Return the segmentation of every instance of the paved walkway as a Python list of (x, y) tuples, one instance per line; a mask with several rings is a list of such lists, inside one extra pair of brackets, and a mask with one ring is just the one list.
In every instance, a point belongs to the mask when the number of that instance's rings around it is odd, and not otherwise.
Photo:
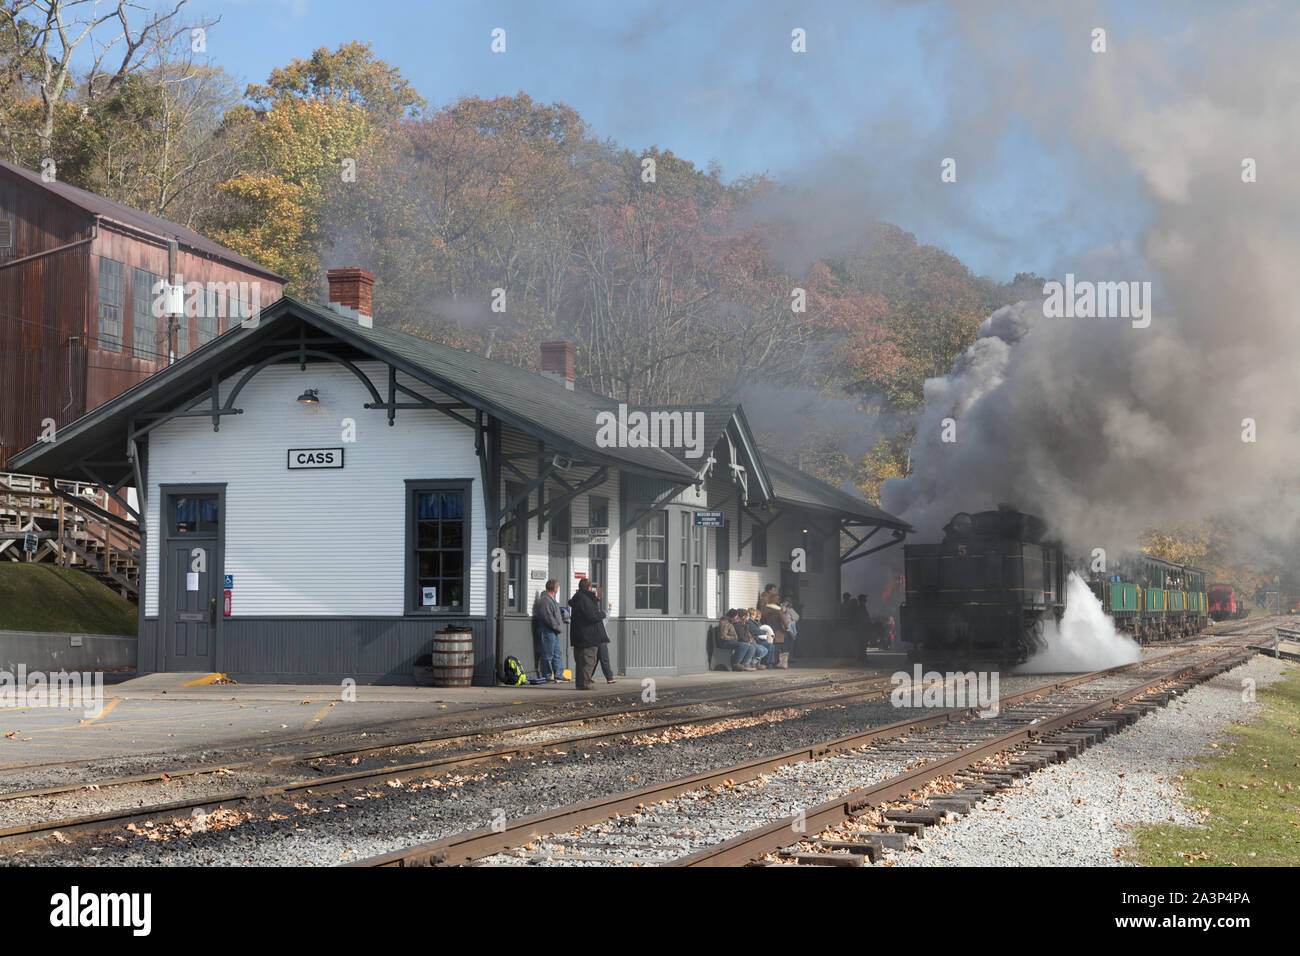
[(83, 699), (74, 707), (29, 706), (0, 708), (0, 769), (21, 765), (168, 752), (177, 754), (265, 747), (316, 738), (360, 737), (365, 734), (416, 733), (420, 726), (461, 718), (486, 723), (543, 717), (550, 703), (592, 702), (601, 709), (655, 699), (660, 703), (714, 696), (733, 688), (739, 693), (864, 675), (870, 668), (835, 665), (737, 673), (722, 672), (654, 678), (619, 677), (617, 684), (599, 683), (594, 691), (578, 691), (569, 683), (504, 687), (432, 688), (370, 685), (234, 684), (219, 682), (221, 674), (157, 674), (105, 683), (101, 701)]

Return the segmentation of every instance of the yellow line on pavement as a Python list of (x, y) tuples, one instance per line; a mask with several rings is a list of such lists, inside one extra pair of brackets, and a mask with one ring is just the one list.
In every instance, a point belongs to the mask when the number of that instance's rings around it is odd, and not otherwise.
[(225, 679), (227, 675), (223, 673), (213, 673), (179, 685), (181, 687), (191, 687), (208, 685), (212, 684), (221, 679)]
[(93, 717), (87, 718), (79, 721), (77, 726), (84, 726), (92, 724), (99, 720), (113, 710), (118, 704), (122, 702), (123, 698), (113, 698), (104, 706), (99, 714)]
[(315, 724), (320, 722), (323, 718), (338, 702), (334, 701), (318, 710), (308, 722), (304, 725), (304, 729), (308, 729)]

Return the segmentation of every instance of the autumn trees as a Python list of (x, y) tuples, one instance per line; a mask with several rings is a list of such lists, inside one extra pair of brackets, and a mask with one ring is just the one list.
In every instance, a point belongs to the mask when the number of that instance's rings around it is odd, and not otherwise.
[[(54, 156), (56, 126), (71, 94), (86, 109), (117, 97), (130, 77), (183, 34), (210, 26), (211, 22), (185, 22), (181, 15), (186, 0), (152, 13), (128, 0), (6, 0), (0, 4), (0, 56), (5, 57), (0, 72), (8, 73), (6, 86), (17, 116), (25, 120), (21, 127), (5, 122), (5, 147), (16, 160), (39, 166), (40, 159)], [(89, 64), (78, 71), (75, 58), (83, 54)]]
[[(850, 252), (831, 258), (762, 213), (762, 200), (782, 187), (762, 176), (733, 179), (655, 146), (634, 150), (599, 138), (573, 109), (527, 96), (471, 97), (431, 108), (396, 69), (359, 42), (293, 60), (243, 91), (190, 43), (183, 2), (151, 16), (130, 5), (88, 5), (82, 0), (0, 0), (0, 113), (0, 147), (8, 158), (37, 169), (49, 150), (63, 180), (189, 225), (289, 278), (289, 293), (318, 299), (326, 266), (361, 263), (376, 273), (376, 319), (525, 367), (535, 367), (541, 338), (575, 340), (582, 386), (638, 403), (764, 402), (754, 422), (762, 440), (835, 482), (848, 478), (872, 492), (883, 477), (906, 472), (911, 422), (925, 377), (945, 372), (1007, 289), (971, 275), (958, 260), (894, 227), (866, 220)], [(121, 36), (80, 75), (72, 67), (79, 34), (59, 34), (55, 12)]]

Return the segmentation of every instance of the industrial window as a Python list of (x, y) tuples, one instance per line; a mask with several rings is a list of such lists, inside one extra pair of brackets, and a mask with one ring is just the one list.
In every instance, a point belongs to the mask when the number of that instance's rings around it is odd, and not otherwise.
[(122, 347), (123, 306), (124, 300), (123, 273), (123, 263), (102, 257), (99, 266), (98, 291), (98, 314), (99, 322), (98, 347), (105, 350), (120, 351)]
[[(528, 610), (526, 603), (524, 576), (526, 572), (525, 556), (524, 552), (527, 539), (527, 522), (528, 498), (526, 495), (513, 511), (511, 518), (502, 531), (503, 546), (507, 556), (506, 609), (521, 612)], [(524, 486), (520, 483), (506, 482), (506, 505), (522, 492)]]
[(653, 610), (666, 611), (667, 535), (667, 511), (655, 511), (646, 513), (638, 520), (635, 530), (636, 536), (634, 570), (634, 607), (639, 610)]
[(408, 482), (408, 538), (407, 611), (411, 613), (466, 613), (468, 609), (467, 569), (468, 531), (470, 525), (468, 484), (437, 482)]
[(207, 288), (203, 293), (201, 314), (197, 317), (196, 334), (196, 344), (200, 347), (216, 338), (219, 331), (219, 304), (217, 291)]
[(135, 268), (133, 272), (133, 348), (135, 357), (153, 361), (160, 360), (153, 305), (155, 285), (160, 281), (158, 277), (143, 269)]
[(768, 562), (767, 551), (767, 535), (765, 526), (755, 521), (752, 525), (752, 538), (750, 543), (751, 551), (751, 565), (755, 567), (766, 567)]
[(10, 249), (13, 244), (13, 220), (6, 218), (0, 218), (0, 249)]
[(169, 330), (163, 350), (165, 354), (171, 348), (170, 331), (170, 323), (174, 320), (176, 333), (175, 340), (175, 358), (178, 360), (189, 353), (189, 319), (184, 315), (169, 317), (163, 320), (167, 324), (163, 327)]
[[(608, 545), (598, 544), (588, 544), (589, 574), (593, 589), (603, 598), (607, 598), (606, 592), (607, 576)], [(609, 498), (594, 495), (589, 497), (588, 524), (593, 527), (609, 528)]]

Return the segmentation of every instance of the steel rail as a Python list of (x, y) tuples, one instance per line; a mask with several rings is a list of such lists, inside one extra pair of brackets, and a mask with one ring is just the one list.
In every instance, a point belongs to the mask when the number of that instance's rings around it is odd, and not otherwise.
[(790, 817), (775, 821), (666, 864), (670, 866), (731, 866), (748, 864), (763, 854), (776, 851), (800, 840), (792, 835), (796, 824), (812, 835), (838, 825), (865, 810), (906, 796), (938, 778), (971, 768), (992, 756), (1074, 724), (1092, 719), (1147, 694), (1160, 685), (1195, 677), (1200, 680), (1221, 672), (1248, 658), (1237, 651), (1230, 651), (1203, 662), (1166, 672), (1124, 691), (1081, 706), (1065, 713), (1001, 735), (942, 759), (927, 763), (921, 767), (824, 803), (805, 812), (801, 818)]
[[(799, 707), (815, 709), (854, 699), (877, 699), (892, 692), (883, 685), (806, 701), (765, 704), (748, 710), (664, 720), (632, 727), (610, 728), (514, 746), (449, 755), (326, 776), (301, 779), (250, 790), (241, 790), (56, 820), (47, 820), (0, 829), (0, 844), (28, 844), (57, 832), (63, 837), (92, 833), (134, 822), (176, 817), (197, 809), (231, 808), (256, 800), (281, 798), (300, 792), (325, 793), (356, 786), (382, 783), (395, 778), (417, 779), (445, 771), (508, 758), (538, 756), (558, 747), (580, 745), (612, 738), (630, 737), (657, 730), (761, 715), (768, 712)], [(84, 790), (85, 785), (53, 789), (57, 792)], [(151, 775), (142, 779), (144, 783), (158, 778)], [(216, 773), (220, 767), (202, 772)], [(39, 790), (31, 796), (46, 795)], [(256, 767), (271, 766), (263, 762)]]
[[(445, 745), (488, 737), (505, 736), (566, 723), (579, 723), (610, 717), (647, 715), (694, 707), (728, 703), (754, 698), (793, 694), (810, 689), (835, 688), (880, 681), (878, 674), (842, 680), (828, 679), (738, 694), (724, 694), (640, 707), (615, 707), (588, 713), (547, 717), (521, 723), (492, 725), (475, 731), (419, 735), (363, 745), (285, 753), (242, 761), (185, 766), (124, 777), (90, 781), (100, 788), (162, 781), (164, 776), (171, 779), (237, 770), (268, 768), (290, 763), (355, 756), (374, 752), (426, 745)], [(86, 783), (0, 792), (0, 804), (12, 800), (53, 796), (85, 789)], [(51, 761), (0, 766), (0, 773), (45, 767), (65, 768), (95, 765), (102, 757), (69, 762)], [(814, 702), (848, 699), (860, 695), (863, 690), (829, 697), (812, 698)], [(730, 714), (711, 715), (716, 719), (732, 715), (743, 716), (767, 708), (759, 707)], [(304, 739), (315, 740), (322, 735), (317, 733)]]
[[(854, 749), (872, 742), (966, 718), (979, 711), (978, 707), (948, 709), (927, 717), (905, 720), (840, 737), (830, 741), (677, 779), (526, 817), (499, 829), (484, 828), (353, 863), (352, 866), (462, 865), (545, 836), (605, 819), (640, 806), (727, 781), (743, 782), (783, 765), (805, 761)], [(1202, 648), (1192, 647), (1156, 658), (1113, 667), (1040, 686), (1003, 699), (1000, 704), (1010, 704), (1162, 661), (1198, 652)]]

